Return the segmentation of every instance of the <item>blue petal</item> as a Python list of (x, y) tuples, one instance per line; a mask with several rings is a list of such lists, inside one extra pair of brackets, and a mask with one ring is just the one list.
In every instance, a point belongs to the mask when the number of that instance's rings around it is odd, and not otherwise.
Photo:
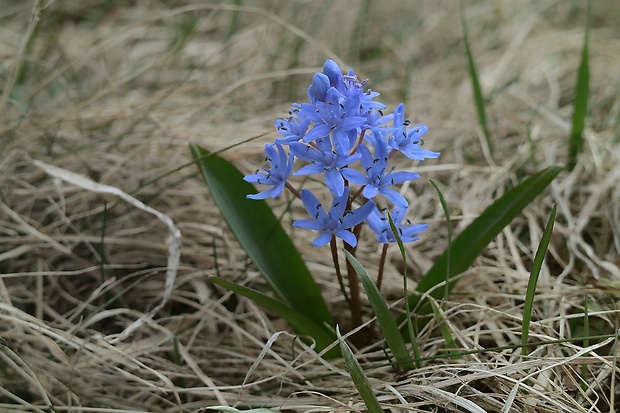
[(322, 230), (322, 225), (318, 221), (306, 219), (300, 219), (302, 220), (298, 220), (294, 221), (292, 225), (295, 227), (299, 227), (300, 228), (313, 230), (320, 231)]
[(324, 232), (316, 238), (313, 242), (313, 246), (319, 247), (323, 246), (330, 242), (333, 236), (330, 232)]
[(366, 185), (368, 186), (365, 186), (362, 192), (363, 196), (367, 199), (371, 199), (375, 197), (379, 192), (379, 190), (377, 187), (370, 185)]
[(324, 210), (317, 198), (312, 194), (312, 192), (304, 188), (301, 192), (301, 199), (304, 206), (309, 215), (316, 220), (317, 212), (321, 216), (325, 216)]
[(395, 206), (403, 208), (407, 208), (408, 204), (407, 200), (399, 193), (392, 189), (388, 188), (382, 188), (380, 191), (382, 195), (395, 205)]
[(320, 73), (315, 73), (313, 77), (312, 82), (308, 90), (308, 95), (311, 102), (314, 103), (318, 101), (324, 102), (327, 92), (330, 87), (330, 80), (326, 74)]
[(354, 234), (352, 232), (343, 229), (336, 232), (335, 235), (343, 240), (352, 247), (355, 247), (357, 244), (357, 240)]
[(386, 177), (389, 178), (389, 184), (392, 185), (398, 184), (403, 182), (412, 180), (416, 179), (420, 177), (420, 175), (414, 172), (400, 171), (398, 172), (394, 172), (387, 175)]
[(368, 177), (357, 170), (350, 168), (344, 168), (340, 171), (342, 176), (350, 182), (359, 185), (367, 184), (369, 181)]
[(374, 202), (367, 202), (367, 203), (358, 208), (350, 213), (345, 215), (342, 220), (342, 228), (351, 228), (355, 226), (365, 220), (376, 207)]
[(324, 175), (325, 182), (328, 188), (335, 196), (340, 197), (343, 193), (345, 187), (343, 178), (340, 172), (336, 169), (332, 169), (325, 171), (325, 177)]
[(349, 187), (344, 187), (342, 194), (335, 197), (332, 203), (329, 213), (330, 216), (335, 219), (340, 219), (343, 215), (345, 211), (347, 205), (349, 193)]
[(325, 172), (325, 169), (323, 165), (318, 163), (314, 163), (305, 166), (301, 168), (292, 175), (297, 176), (299, 176), (313, 174), (321, 174)]

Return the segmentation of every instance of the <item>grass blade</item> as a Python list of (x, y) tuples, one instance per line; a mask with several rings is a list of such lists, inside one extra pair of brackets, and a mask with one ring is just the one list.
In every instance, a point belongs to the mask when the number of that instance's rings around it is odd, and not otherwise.
[(443, 338), (445, 343), (445, 347), (448, 351), (450, 358), (454, 360), (460, 359), (460, 357), (456, 351), (457, 347), (455, 341), (448, 325), (447, 324), (442, 310), (433, 299), (429, 299), (431, 304), (434, 316), (439, 327)]
[(367, 408), (369, 413), (384, 413), (374, 392), (360, 365), (355, 358), (350, 348), (341, 336), (338, 325), (336, 328), (336, 332), (340, 347), (347, 369)]
[[(446, 299), (456, 284), (455, 276), (465, 271), (486, 247), (497, 235), (515, 217), (537, 196), (542, 192), (557, 175), (562, 168), (557, 166), (545, 169), (535, 174), (510, 190), (488, 207), (460, 234), (453, 241), (447, 250), (439, 257), (435, 263), (422, 279), (416, 289), (418, 294), (411, 295), (408, 299), (412, 309), (418, 307), (422, 295), (427, 293), (435, 299), (440, 300)], [(418, 315), (425, 315), (433, 311), (427, 303), (416, 310)], [(447, 288), (434, 288), (446, 279), (446, 273), (450, 274)], [(420, 328), (425, 324), (423, 320), (418, 319)]]
[(433, 186), (437, 193), (446, 219), (448, 240), (448, 248), (446, 251), (447, 255), (447, 259), (445, 279), (445, 286), (446, 290), (444, 293), (444, 297), (449, 297), (448, 283), (450, 275), (451, 250), (453, 230), (449, 209), (447, 203), (443, 194), (436, 183), (432, 180), (430, 180), (431, 185)]
[[(245, 297), (250, 299), (266, 309), (274, 312), (284, 319), (300, 334), (310, 336), (315, 340), (318, 353), (330, 345), (335, 342), (335, 336), (324, 327), (316, 324), (315, 322), (281, 301), (268, 296), (258, 291), (239, 285), (227, 281), (218, 277), (210, 277), (209, 280), (218, 285)], [(325, 358), (333, 358), (339, 356), (338, 348), (334, 347), (325, 354)]]
[(462, 3), (461, 4), (461, 17), (463, 32), (464, 42), (468, 66), (468, 70), (471, 78), (475, 104), (477, 112), (479, 123), (483, 132), (491, 157), (493, 154), (493, 147), (489, 130), (484, 99), (476, 68), (475, 62), (472, 53), (468, 36), (468, 29), (466, 20), (464, 14)]
[[(416, 367), (421, 369), (422, 365), (417, 339), (417, 333), (414, 328), (411, 316), (411, 309), (409, 301), (405, 299), (405, 313), (407, 317), (407, 330), (409, 338), (409, 341), (412, 345), (412, 349), (415, 361)], [(400, 234), (393, 221), (391, 214), (388, 213), (388, 218), (391, 230), (396, 240), (403, 262), (403, 294), (406, 296), (408, 292), (407, 257)]]
[(581, 55), (581, 62), (578, 70), (577, 81), (575, 89), (574, 108), (571, 132), (569, 139), (569, 157), (567, 165), (567, 170), (572, 171), (576, 165), (577, 159), (583, 148), (583, 134), (587, 112), (587, 107), (589, 92), (589, 31), (591, 11), (591, 2), (588, 0), (586, 27), (585, 29), (584, 42)]
[(410, 355), (407, 350), (406, 344), (399, 330), (395, 320), (391, 314), (385, 301), (377, 287), (360, 262), (351, 254), (345, 250), (346, 256), (358, 275), (361, 281), (385, 338), (386, 342), (399, 366), (405, 370), (410, 370), (414, 368)]
[(522, 326), (522, 355), (525, 355), (527, 351), (527, 345), (529, 337), (529, 328), (531, 321), (531, 315), (536, 289), (537, 283), (544, 259), (546, 254), (553, 230), (557, 209), (557, 205), (554, 205), (552, 212), (547, 223), (540, 243), (534, 259), (528, 283), (524, 306), (524, 312)]
[(334, 325), (331, 316), (316, 284), (299, 253), (266, 202), (246, 199), (246, 195), (256, 191), (252, 185), (244, 181), (241, 172), (233, 165), (222, 158), (195, 144), (190, 144), (190, 150), (195, 161), (210, 190), (210, 192), (231, 229), (249, 256), (261, 272), (278, 298), (300, 313), (304, 315), (318, 325)]

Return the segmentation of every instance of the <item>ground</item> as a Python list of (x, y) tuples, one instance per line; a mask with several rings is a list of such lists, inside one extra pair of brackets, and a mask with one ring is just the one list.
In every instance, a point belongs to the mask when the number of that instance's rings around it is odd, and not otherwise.
[[(398, 168), (417, 171), (422, 177), (401, 189), (414, 206), (410, 220), (429, 224), (419, 241), (407, 246), (411, 289), (448, 245), (447, 221), (430, 179), (437, 182), (447, 200), (455, 235), (460, 233), (492, 202), (531, 174), (556, 164), (565, 167), (544, 192), (508, 225), (464, 274), (443, 309), (445, 321), (462, 355), (448, 358), (437, 319), (418, 335), (423, 367), (399, 374), (386, 362), (381, 339), (354, 351), (385, 411), (550, 412), (613, 412), (619, 408), (616, 365), (620, 278), (620, 78), (620, 6), (614, 2), (592, 2), (589, 37), (589, 94), (583, 148), (572, 171), (567, 168), (577, 80), (588, 18), (585, 2), (475, 0), (462, 2), (342, 0), (287, 1), (37, 0), (2, 3), (0, 30), (0, 349), (0, 411), (195, 412), (209, 406), (262, 407), (293, 412), (365, 411), (364, 403), (340, 359), (325, 361), (274, 314), (209, 282), (210, 274), (266, 292), (265, 281), (231, 234), (190, 156), (188, 145), (194, 142), (219, 153), (246, 174), (263, 165), (263, 146), (276, 136), (274, 120), (286, 116), (291, 103), (305, 101), (309, 82), (328, 57), (357, 72), (391, 109), (403, 102), (411, 121), (429, 126), (424, 147), (441, 152), (441, 157), (418, 163), (402, 161)], [(291, 229), (290, 222), (304, 214), (302, 206), (285, 197), (270, 202), (301, 252), (334, 314), (346, 314), (328, 248), (312, 247), (313, 234)], [(559, 211), (534, 301), (529, 357), (522, 358), (520, 345), (525, 293), (535, 253), (554, 203)], [(389, 251), (383, 293), (396, 312), (402, 308), (402, 263), (397, 247)], [(491, 146), (478, 119), (465, 51), (462, 12), (484, 98)], [(372, 275), (377, 272), (380, 249), (370, 235), (361, 237), (358, 257)], [(363, 320), (372, 324), (370, 309)], [(181, 258), (175, 262), (177, 240)]]

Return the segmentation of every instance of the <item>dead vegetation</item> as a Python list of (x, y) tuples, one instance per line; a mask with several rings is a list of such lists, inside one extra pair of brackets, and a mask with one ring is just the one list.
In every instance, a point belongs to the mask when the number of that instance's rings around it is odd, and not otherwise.
[[(309, 77), (331, 56), (365, 77), (391, 108), (403, 100), (413, 121), (429, 125), (427, 146), (443, 156), (411, 167), (444, 187), (458, 233), (492, 201), (524, 177), (547, 166), (565, 163), (575, 81), (585, 24), (585, 8), (579, 1), (478, 1), (465, 4), (473, 50), (485, 93), (496, 150), (493, 158), (484, 148), (476, 117), (464, 55), (458, 3), (391, 1), (381, 2), (313, 1), (76, 1), (6, 2), (0, 13), (0, 137), (0, 410), (26, 412), (195, 412), (207, 406), (266, 407), (294, 412), (327, 412), (365, 410), (361, 400), (341, 361), (325, 362), (295, 337), (286, 325), (251, 302), (211, 285), (206, 278), (213, 273), (262, 290), (265, 283), (233, 239), (190, 161), (188, 143), (195, 142), (221, 153), (246, 173), (258, 167), (263, 145), (275, 135), (273, 120), (286, 114), (291, 102), (304, 100)], [(618, 410), (616, 366), (618, 317), (617, 297), (620, 287), (620, 134), (619, 130), (620, 8), (613, 2), (594, 3), (591, 37), (591, 91), (584, 152), (572, 173), (565, 172), (495, 240), (462, 279), (444, 315), (463, 353), (459, 359), (446, 358), (440, 332), (431, 322), (419, 337), (425, 367), (397, 376), (384, 359), (380, 341), (357, 353), (386, 411), (549, 412), (612, 412)], [(423, 179), (404, 189), (416, 206), (412, 218), (431, 227), (409, 250), (415, 261), (411, 270), (418, 278), (446, 248), (446, 222), (434, 191)], [(520, 358), (520, 324), (531, 262), (553, 203), (558, 203), (558, 217), (548, 259), (540, 279), (530, 335), (535, 343), (527, 360)], [(335, 312), (343, 306), (327, 250), (311, 248), (310, 235), (295, 231), (295, 240)], [(399, 256), (395, 248), (386, 273), (385, 295), (394, 303), (402, 296)], [(369, 236), (360, 257), (371, 274), (376, 271), (378, 252)], [(564, 341), (584, 334), (584, 299), (588, 298), (589, 335), (604, 336), (584, 341)], [(287, 200), (279, 200), (273, 207), (282, 212)]]

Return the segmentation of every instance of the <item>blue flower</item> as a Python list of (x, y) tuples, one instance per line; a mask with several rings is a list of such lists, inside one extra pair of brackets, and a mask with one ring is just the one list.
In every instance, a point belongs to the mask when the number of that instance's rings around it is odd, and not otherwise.
[(286, 144), (301, 140), (305, 135), (311, 122), (306, 111), (302, 110), (302, 106), (298, 104), (293, 104), (289, 113), (289, 117), (285, 119), (278, 119), (275, 123), (276, 128), (284, 138), (277, 138), (275, 142)]
[(263, 172), (257, 170), (255, 174), (246, 175), (243, 179), (248, 182), (256, 184), (272, 186), (271, 187), (257, 194), (248, 194), (246, 197), (250, 199), (264, 199), (268, 197), (276, 197), (280, 195), (292, 171), (294, 161), (294, 157), (292, 153), (287, 154), (279, 143), (269, 144), (265, 146), (266, 159), (271, 169), (263, 168)]
[(358, 133), (358, 128), (363, 126), (367, 119), (358, 115), (359, 106), (354, 99), (348, 99), (332, 86), (326, 93), (324, 102), (317, 101), (316, 104), (302, 104), (302, 110), (307, 113), (309, 118), (314, 124), (313, 128), (306, 134), (303, 140), (308, 143), (320, 138), (324, 138), (331, 135), (333, 140), (334, 146), (339, 153), (348, 153), (355, 143)]
[(352, 183), (360, 185), (365, 185), (361, 195), (370, 200), (380, 193), (397, 207), (407, 208), (408, 204), (405, 198), (396, 191), (390, 188), (390, 186), (414, 179), (419, 178), (419, 174), (412, 172), (400, 171), (402, 172), (394, 172), (394, 167), (388, 169), (389, 158), (387, 152), (387, 147), (385, 141), (381, 139), (376, 139), (375, 152), (374, 157), (368, 148), (361, 143), (358, 147), (358, 152), (361, 153), (361, 163), (364, 169), (365, 174), (351, 168), (342, 169), (342, 173), (345, 179)]
[(362, 156), (358, 154), (349, 155), (345, 153), (338, 152), (332, 145), (330, 137), (317, 139), (315, 142), (316, 147), (298, 142), (293, 142), (289, 144), (291, 152), (299, 159), (311, 163), (297, 170), (293, 175), (298, 176), (312, 174), (324, 174), (324, 180), (329, 190), (336, 196), (340, 196), (343, 194), (345, 187), (344, 179), (341, 173), (341, 168), (345, 167), (358, 160)]
[(404, 119), (404, 105), (401, 103), (394, 111), (393, 123), (395, 128), (398, 128), (388, 140), (389, 147), (393, 149), (401, 152), (410, 159), (420, 161), (429, 158), (436, 158), (440, 156), (440, 153), (420, 148), (424, 143), (422, 138), (426, 133), (428, 129), (425, 125), (416, 125), (409, 130), (405, 129), (410, 125), (410, 121)]
[(313, 77), (312, 82), (308, 89), (308, 95), (309, 99), (312, 104), (316, 104), (318, 102), (324, 102), (326, 97), (327, 92), (330, 87), (330, 80), (326, 74), (320, 73), (316, 73)]
[[(387, 244), (392, 242), (396, 242), (396, 238), (390, 226), (386, 211), (380, 212), (376, 207), (371, 213), (366, 220), (368, 225), (377, 236), (377, 241), (383, 244)], [(403, 208), (394, 208), (391, 214), (393, 221), (402, 242), (412, 242), (419, 239), (416, 235), (428, 228), (428, 224), (411, 224), (409, 220), (405, 220), (405, 226), (402, 221), (406, 214), (407, 210)]]
[(342, 239), (348, 244), (354, 248), (357, 244), (357, 240), (355, 236), (349, 229), (357, 225), (366, 219), (373, 209), (377, 209), (372, 201), (366, 203), (354, 211), (347, 211), (346, 209), (350, 188), (346, 187), (341, 197), (334, 197), (330, 210), (327, 214), (322, 205), (314, 195), (310, 191), (305, 189), (301, 191), (301, 199), (305, 208), (312, 219), (304, 219), (293, 222), (293, 226), (301, 228), (313, 230), (322, 232), (313, 242), (313, 245), (318, 247), (328, 244), (334, 236)]

